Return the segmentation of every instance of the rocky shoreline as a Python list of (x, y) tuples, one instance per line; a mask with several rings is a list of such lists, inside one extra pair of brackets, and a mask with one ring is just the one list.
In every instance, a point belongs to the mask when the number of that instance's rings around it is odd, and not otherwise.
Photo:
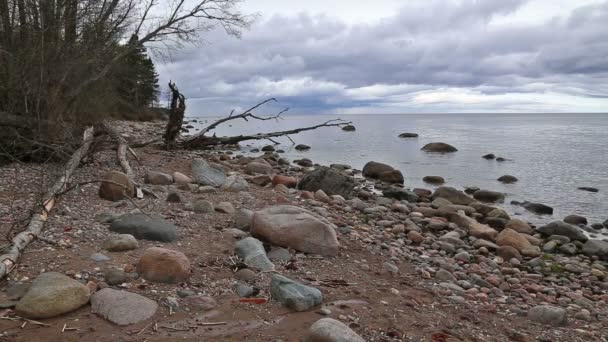
[[(482, 189), (463, 189), (441, 186), (434, 190), (404, 188), (402, 173), (388, 165), (370, 161), (360, 173), (346, 165), (319, 166), (308, 160), (288, 161), (270, 145), (253, 157), (242, 155), (236, 147), (205, 151), (163, 151), (150, 147), (136, 149), (142, 163), (134, 167), (139, 177), (159, 198), (130, 199), (123, 190), (135, 187), (108, 159), (110, 152), (103, 152), (78, 176), (83, 180), (96, 176), (113, 182), (87, 185), (65, 198), (58, 215), (50, 223), (43, 240), (55, 243), (37, 242), (8, 281), (3, 282), (0, 303), (5, 310), (0, 327), (16, 340), (32, 340), (35, 330), (18, 329), (27, 320), (51, 319), (51, 325), (68, 320), (63, 330), (53, 337), (65, 338), (65, 327), (73, 328), (79, 339), (113, 340), (107, 329), (116, 325), (125, 328), (113, 332), (123, 340), (162, 340), (174, 338), (197, 340), (203, 336), (219, 340), (360, 341), (480, 340), (487, 341), (605, 341), (608, 337), (608, 242), (585, 235), (578, 225), (586, 226), (585, 218), (573, 216), (538, 227), (513, 217), (492, 203), (503, 200), (505, 195)], [(121, 131), (127, 139), (143, 141), (162, 132), (162, 123), (121, 123)], [(12, 183), (18, 164), (0, 171), (6, 190), (19, 197), (19, 186), (28, 190), (28, 181)], [(7, 196), (0, 198), (1, 210), (8, 212), (11, 205)], [(431, 177), (428, 183), (441, 184), (441, 178)], [(51, 328), (37, 325), (36, 330)]]

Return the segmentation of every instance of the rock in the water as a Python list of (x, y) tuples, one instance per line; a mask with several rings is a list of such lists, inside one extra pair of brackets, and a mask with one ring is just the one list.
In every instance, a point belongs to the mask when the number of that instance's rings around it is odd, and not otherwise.
[(443, 177), (439, 176), (425, 176), (423, 179), (424, 182), (432, 184), (443, 184), (445, 183), (445, 179)]
[(133, 235), (127, 234), (121, 234), (115, 235), (110, 237), (103, 242), (102, 248), (108, 251), (113, 252), (117, 252), (133, 250), (138, 248), (139, 244), (137, 240)]
[(580, 190), (596, 193), (599, 192), (599, 189), (592, 187), (578, 187), (579, 191)]
[(244, 260), (245, 264), (252, 268), (256, 269), (259, 271), (269, 271), (274, 270), (274, 265), (268, 258), (262, 242), (252, 237), (248, 237), (236, 243), (236, 253), (240, 258)]
[(553, 213), (553, 208), (546, 205), (540, 203), (524, 202), (522, 205), (525, 209), (534, 213), (544, 215), (552, 215)]
[(198, 199), (193, 202), (192, 207), (193, 211), (197, 213), (206, 214), (210, 214), (215, 212), (215, 208), (213, 204), (210, 202), (206, 200), (202, 199)]
[(272, 297), (288, 308), (297, 311), (305, 311), (322, 303), (323, 297), (321, 291), (313, 287), (310, 287), (283, 276), (276, 274), (272, 276), (270, 289)]
[(589, 256), (608, 257), (608, 241), (589, 239), (583, 246), (582, 250), (584, 254)]
[(265, 152), (274, 152), (275, 150), (274, 146), (270, 145), (265, 145), (267, 146), (263, 146), (261, 150)]
[(35, 279), (27, 293), (21, 299), (17, 304), (15, 310), (18, 315), (28, 318), (49, 318), (73, 311), (88, 303), (90, 294), (89, 288), (79, 282), (64, 275), (54, 272), (41, 273), (36, 279)]
[(491, 154), (487, 154), (483, 156), (481, 157), (488, 160), (493, 160), (497, 157), (495, 155), (490, 153)]
[(383, 190), (383, 197), (390, 198), (400, 200), (404, 200), (410, 203), (416, 203), (419, 199), (418, 195), (412, 191), (397, 187), (390, 187)]
[(205, 160), (199, 158), (192, 161), (192, 171), (194, 178), (195, 182), (201, 185), (209, 185), (215, 187), (219, 187), (223, 185), (226, 180), (226, 176), (224, 171), (221, 167), (207, 163)]
[(382, 163), (374, 162), (376, 161), (371, 161), (364, 165), (362, 172), (363, 176), (378, 179), (382, 173), (395, 170), (394, 168), (388, 165)]
[(432, 143), (429, 143), (420, 149), (426, 152), (448, 153), (451, 153), (459, 151), (454, 147), (448, 144), (440, 142), (436, 142)]
[(254, 213), (251, 229), (252, 235), (262, 238), (276, 245), (295, 249), (302, 252), (309, 253), (327, 255), (336, 255), (339, 250), (339, 244), (332, 224), (324, 218), (309, 211), (295, 206), (282, 205), (268, 208)]
[(503, 183), (508, 184), (514, 183), (518, 181), (518, 180), (519, 179), (514, 176), (508, 175), (504, 175), (500, 177), (497, 180)]
[(137, 267), (137, 271), (144, 279), (155, 282), (164, 283), (178, 283), (186, 281), (189, 278), (191, 271), (190, 263), (187, 257), (182, 253), (177, 251), (156, 247), (151, 247), (146, 250), (138, 262)]
[(315, 322), (310, 328), (304, 340), (306, 342), (365, 342), (365, 340), (345, 324), (337, 320), (330, 318), (324, 318)]
[(432, 196), (433, 199), (440, 197), (446, 199), (454, 204), (461, 205), (470, 205), (475, 200), (467, 195), (467, 194), (452, 187), (438, 187), (435, 191)]
[(310, 146), (302, 144), (299, 144), (295, 146), (295, 149), (298, 151), (303, 151), (310, 150), (311, 148)]
[(582, 230), (576, 226), (564, 222), (558, 221), (554, 221), (544, 226), (537, 228), (537, 231), (546, 235), (562, 235), (567, 237), (573, 240), (578, 240), (584, 242), (588, 240), (588, 237), (584, 234)]
[(533, 321), (541, 323), (547, 325), (558, 327), (567, 325), (567, 313), (565, 309), (557, 307), (546, 305), (542, 305), (531, 308), (528, 313), (528, 318)]
[(248, 191), (248, 182), (243, 178), (239, 176), (231, 176), (227, 178), (222, 186), (222, 190), (230, 192), (235, 192)]
[(156, 216), (149, 216), (145, 214), (125, 214), (113, 222), (110, 227), (111, 231), (121, 234), (129, 234), (134, 236), (135, 238), (155, 241), (168, 242), (174, 241), (178, 238), (176, 226)]
[(342, 128), (343, 131), (351, 132), (356, 131), (356, 127), (352, 125), (347, 125), (343, 127)]
[(401, 133), (400, 135), (399, 133), (399, 138), (415, 138), (419, 137), (419, 134), (415, 133)]
[(126, 198), (131, 197), (135, 197), (135, 184), (131, 181), (127, 175), (121, 172), (114, 171), (110, 171), (103, 176), (103, 180), (100, 185), (99, 192), (99, 196), (104, 199), (111, 201), (119, 201)]
[(236, 211), (235, 216), (235, 223), (237, 228), (244, 231), (249, 231), (250, 229), (251, 223), (253, 219), (254, 212), (252, 210), (246, 209), (240, 209)]
[(326, 167), (320, 167), (304, 175), (297, 185), (298, 189), (314, 192), (318, 190), (322, 190), (329, 195), (339, 195), (345, 198), (351, 198), (351, 193), (355, 185), (354, 178), (345, 175), (334, 169)]
[(121, 326), (139, 323), (153, 317), (158, 308), (158, 304), (153, 300), (149, 299), (138, 294), (106, 288), (95, 293), (91, 298), (91, 304), (92, 312), (99, 315), (113, 323)]
[(380, 174), (378, 178), (380, 180), (387, 183), (396, 184), (403, 184), (404, 182), (404, 178), (402, 173), (398, 170), (390, 170), (392, 171), (387, 171)]
[(145, 174), (144, 177), (144, 182), (148, 184), (157, 185), (169, 185), (173, 183), (173, 177), (170, 175), (164, 173), (153, 171), (148, 170)]
[(585, 225), (588, 223), (586, 218), (582, 216), (573, 214), (568, 216), (563, 219), (564, 222), (567, 223), (574, 225)]
[(504, 194), (499, 192), (486, 190), (479, 190), (474, 193), (473, 196), (476, 199), (483, 202), (492, 203), (502, 201), (504, 201)]

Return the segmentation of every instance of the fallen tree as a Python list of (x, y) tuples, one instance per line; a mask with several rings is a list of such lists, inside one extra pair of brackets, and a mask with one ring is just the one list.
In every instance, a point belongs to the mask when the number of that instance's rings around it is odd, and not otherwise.
[(71, 177), (83, 158), (87, 155), (93, 139), (94, 129), (91, 127), (85, 130), (81, 147), (77, 149), (65, 165), (63, 173), (46, 193), (43, 199), (41, 212), (33, 215), (26, 229), (18, 234), (12, 239), (11, 244), (0, 257), (0, 279), (4, 277), (14, 269), (20, 256), (22, 251), (26, 248), (29, 243), (39, 236), (42, 231), (50, 213), (59, 197), (67, 188)]
[(243, 141), (254, 140), (268, 140), (276, 144), (279, 144), (272, 138), (282, 137), (286, 137), (293, 143), (295, 143), (290, 136), (301, 132), (314, 130), (325, 127), (342, 127), (353, 123), (344, 120), (338, 119), (329, 120), (316, 125), (305, 127), (295, 128), (290, 130), (278, 131), (266, 133), (259, 133), (251, 135), (247, 135), (227, 136), (219, 137), (214, 134), (210, 136), (208, 134), (214, 130), (220, 125), (233, 120), (241, 119), (247, 121), (250, 119), (264, 121), (281, 119), (283, 114), (289, 110), (288, 108), (281, 111), (278, 114), (264, 117), (253, 114), (253, 111), (266, 104), (272, 102), (278, 102), (274, 97), (261, 102), (237, 115), (233, 111), (227, 116), (212, 123), (196, 134), (188, 137), (181, 137), (178, 141), (179, 146), (189, 149), (205, 148), (220, 145), (233, 145)]

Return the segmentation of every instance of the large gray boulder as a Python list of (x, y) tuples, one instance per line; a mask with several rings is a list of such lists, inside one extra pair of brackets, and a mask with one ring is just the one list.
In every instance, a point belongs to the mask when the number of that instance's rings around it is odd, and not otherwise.
[(589, 256), (608, 257), (608, 241), (601, 240), (597, 240), (593, 239), (594, 240), (589, 240), (584, 244), (582, 249), (583, 253)]
[(132, 235), (137, 239), (166, 242), (171, 242), (177, 240), (178, 236), (177, 231), (177, 227), (161, 218), (153, 215), (149, 216), (144, 214), (125, 214), (113, 222), (110, 227), (111, 231), (121, 234), (128, 234)]
[(321, 304), (323, 300), (323, 296), (320, 290), (313, 287), (307, 286), (298, 282), (283, 276), (276, 274), (272, 276), (270, 291), (273, 298), (278, 300), (283, 305), (295, 311), (306, 311), (313, 307)]
[(573, 240), (578, 240), (584, 242), (588, 241), (588, 238), (581, 229), (576, 226), (564, 222), (558, 221), (554, 221), (544, 226), (537, 228), (537, 231), (546, 235), (560, 235), (565, 236)]
[(322, 217), (307, 210), (298, 207), (285, 205), (281, 205), (267, 208), (254, 213), (251, 228), (251, 232), (253, 236), (259, 237), (276, 245), (297, 250), (302, 252), (315, 254), (328, 255), (336, 255), (339, 251), (339, 245), (333, 224)]
[(198, 158), (192, 161), (192, 172), (195, 182), (201, 185), (207, 185), (215, 187), (219, 187), (223, 185), (226, 180), (226, 175), (224, 171), (221, 167), (209, 163), (202, 159)]
[(452, 187), (440, 187), (435, 190), (432, 196), (433, 199), (440, 197), (446, 199), (454, 204), (461, 205), (470, 205), (475, 200), (467, 195), (467, 194)]
[(306, 337), (303, 341), (307, 342), (365, 342), (365, 340), (345, 324), (337, 320), (330, 318), (324, 318), (317, 321), (310, 327)]
[(88, 303), (90, 295), (89, 288), (77, 281), (59, 273), (53, 272), (47, 272), (39, 275), (34, 281), (28, 291), (17, 304), (15, 309), (17, 314), (24, 317), (36, 319), (53, 317), (73, 311)]
[(222, 190), (229, 192), (239, 192), (244, 191), (244, 192), (248, 191), (248, 182), (243, 178), (239, 176), (231, 176), (227, 178), (222, 186)]
[(252, 237), (248, 237), (236, 243), (236, 254), (242, 259), (243, 259), (246, 265), (259, 271), (270, 271), (274, 270), (274, 265), (268, 258), (262, 242)]
[(354, 178), (345, 175), (334, 169), (322, 166), (303, 176), (297, 186), (298, 189), (313, 192), (320, 190), (322, 190), (328, 195), (339, 195), (345, 198), (351, 198), (351, 193), (355, 185)]
[(113, 323), (121, 326), (139, 323), (153, 317), (158, 308), (158, 304), (153, 300), (147, 298), (137, 294), (124, 291), (120, 291), (109, 288), (105, 288), (95, 293), (91, 298), (91, 304), (92, 312), (99, 315)]

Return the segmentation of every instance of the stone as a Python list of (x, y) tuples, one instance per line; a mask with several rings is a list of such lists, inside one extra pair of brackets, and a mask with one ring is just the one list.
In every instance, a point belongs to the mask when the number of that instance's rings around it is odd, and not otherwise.
[(201, 185), (207, 185), (215, 187), (219, 187), (223, 185), (226, 180), (226, 175), (224, 171), (221, 167), (207, 163), (205, 160), (199, 158), (192, 160), (192, 171), (195, 182)]
[(408, 232), (407, 237), (410, 240), (414, 243), (419, 244), (423, 242), (424, 240), (424, 236), (418, 232), (414, 230)]
[(604, 257), (608, 257), (608, 241), (601, 240), (589, 239), (583, 246), (582, 251), (585, 255), (592, 256)]
[(179, 172), (174, 172), (172, 175), (174, 183), (179, 185), (183, 185), (193, 183), (193, 181), (190, 177), (183, 174)]
[(251, 235), (262, 238), (276, 245), (297, 250), (302, 252), (325, 255), (337, 255), (339, 250), (339, 245), (333, 225), (324, 218), (307, 210), (298, 207), (285, 205), (281, 205), (267, 208), (254, 213), (251, 228)]
[(404, 182), (404, 178), (402, 173), (398, 170), (393, 170), (389, 171), (383, 172), (379, 175), (378, 180), (388, 183), (395, 184), (403, 184)]
[(103, 199), (116, 202), (130, 197), (135, 197), (136, 193), (135, 185), (126, 174), (116, 171), (111, 171), (103, 175), (99, 190), (99, 196)]
[(25, 295), (20, 299), (15, 308), (16, 314), (20, 316), (33, 319), (48, 318), (58, 316), (75, 310), (88, 303), (90, 295), (89, 288), (77, 281), (59, 273), (53, 272), (48, 272), (38, 275)]
[(291, 254), (288, 249), (287, 249), (280, 247), (273, 247), (268, 253), (268, 257), (271, 261), (280, 262), (286, 263), (291, 261), (292, 257)]
[(177, 240), (178, 236), (176, 226), (168, 222), (157, 216), (153, 215), (149, 216), (145, 214), (124, 214), (110, 225), (110, 231), (122, 234), (129, 234), (133, 236), (137, 239), (166, 242), (171, 242)]
[(533, 321), (538, 322), (545, 325), (551, 325), (549, 326), (559, 327), (567, 325), (567, 313), (565, 309), (553, 306), (547, 305), (539, 305), (541, 306), (536, 306), (530, 309), (528, 313), (528, 318)]
[(530, 226), (529, 224), (522, 220), (518, 219), (511, 219), (506, 223), (505, 228), (507, 228), (517, 231), (515, 232), (531, 235), (535, 232), (534, 231)]
[(491, 154), (487, 154), (483, 156), (481, 157), (488, 160), (493, 160), (497, 157), (495, 155), (490, 153)]
[(137, 272), (145, 279), (153, 282), (164, 283), (178, 283), (187, 281), (191, 273), (191, 268), (189, 260), (183, 253), (176, 251), (158, 247), (151, 247), (146, 250), (140, 258), (137, 264)]
[(112, 259), (107, 256), (101, 253), (93, 253), (90, 257), (90, 259), (96, 262), (102, 262), (109, 261)]
[(496, 230), (486, 225), (476, 222), (473, 219), (468, 226), (468, 233), (472, 236), (481, 239), (492, 241), (494, 241), (498, 234)]
[(414, 203), (418, 202), (419, 198), (417, 194), (412, 191), (393, 186), (386, 189), (384, 189), (382, 193), (384, 197), (393, 199), (402, 200), (406, 201), (410, 203)]
[(284, 185), (289, 188), (294, 188), (297, 186), (298, 182), (297, 178), (286, 176), (280, 175), (276, 175), (272, 178), (272, 182), (273, 186), (280, 184)]
[(236, 253), (244, 262), (246, 265), (259, 271), (270, 271), (274, 270), (275, 266), (268, 258), (262, 242), (252, 237), (248, 237), (237, 242), (235, 247)]
[(323, 190), (319, 189), (314, 194), (314, 199), (324, 203), (328, 203), (332, 200), (331, 199)]
[(253, 177), (248, 181), (251, 183), (257, 185), (261, 187), (264, 187), (272, 183), (272, 180), (270, 176), (268, 175), (261, 175)]
[(518, 180), (519, 179), (514, 176), (510, 175), (503, 175), (497, 179), (498, 181), (507, 184), (511, 184), (517, 182)]
[(486, 190), (479, 190), (474, 193), (473, 196), (476, 199), (483, 202), (490, 203), (500, 202), (504, 201), (504, 194), (499, 192)]
[(238, 282), (235, 286), (235, 292), (240, 296), (238, 297), (246, 298), (254, 296), (255, 292), (256, 292), (255, 288), (249, 285), (243, 284)]
[(233, 214), (237, 211), (236, 210), (233, 205), (229, 202), (221, 202), (215, 206), (215, 211), (222, 213), (229, 214)]
[(201, 296), (198, 295), (194, 296), (190, 296), (184, 299), (190, 307), (196, 310), (207, 311), (214, 309), (218, 306), (216, 300), (211, 297), (207, 296)]
[(574, 225), (587, 225), (588, 222), (586, 218), (582, 216), (573, 214), (574, 215), (569, 215), (564, 218), (563, 221), (566, 223)]
[(155, 301), (134, 293), (106, 288), (95, 293), (91, 298), (91, 304), (92, 312), (119, 326), (134, 324), (147, 320), (154, 316), (159, 306)]
[(386, 164), (380, 163), (374, 161), (370, 161), (364, 165), (362, 172), (363, 177), (368, 177), (378, 179), (382, 173), (395, 170), (394, 168)]
[(435, 190), (432, 196), (433, 199), (440, 197), (446, 199), (454, 204), (461, 205), (470, 205), (475, 200), (467, 195), (467, 194), (452, 187), (440, 187)]
[(553, 208), (546, 205), (540, 203), (524, 202), (522, 205), (525, 209), (534, 213), (542, 215), (552, 215), (553, 213)]
[(299, 144), (295, 146), (295, 150), (300, 151), (306, 151), (311, 149), (311, 147), (307, 145), (301, 144)]
[(322, 166), (317, 168), (310, 172), (304, 174), (297, 186), (298, 190), (304, 190), (312, 192), (316, 192), (318, 190), (323, 190), (328, 195), (339, 195), (345, 198), (351, 198), (351, 193), (355, 185), (354, 178), (345, 175), (334, 169)]
[(105, 272), (104, 277), (106, 283), (113, 286), (118, 285), (129, 282), (130, 278), (128, 274), (122, 270), (120, 269), (110, 269)]
[(512, 259), (522, 260), (522, 256), (518, 249), (509, 245), (503, 245), (498, 248), (496, 254), (500, 257), (507, 261), (508, 261)]
[(209, 201), (202, 199), (198, 199), (193, 202), (192, 207), (193, 211), (197, 213), (204, 214), (210, 214), (215, 212), (215, 208), (213, 204)]
[(249, 231), (250, 229), (251, 223), (253, 219), (254, 212), (252, 210), (246, 209), (238, 209), (235, 213), (235, 223), (237, 228), (244, 231)]
[(352, 132), (356, 131), (356, 127), (352, 125), (344, 125), (346, 126), (342, 127), (342, 130), (348, 132)]
[(257, 174), (268, 174), (272, 173), (272, 168), (273, 167), (268, 164), (263, 163), (259, 162), (252, 162), (248, 164), (247, 164), (244, 169), (245, 173), (252, 175)]
[(505, 229), (499, 233), (496, 238), (496, 244), (499, 246), (509, 246), (513, 247), (519, 251), (522, 252), (527, 249), (532, 247), (531, 243), (521, 234), (511, 229)]
[(583, 242), (587, 242), (588, 238), (581, 229), (576, 226), (564, 222), (558, 221), (554, 221), (544, 226), (537, 228), (537, 231), (546, 235), (562, 235), (567, 237), (573, 240), (577, 240)]
[(257, 273), (249, 269), (240, 269), (240, 270), (236, 272), (234, 276), (236, 280), (241, 280), (247, 282), (251, 282), (255, 281), (257, 277)]
[(172, 203), (180, 203), (183, 201), (181, 196), (180, 193), (176, 192), (169, 192), (169, 193), (167, 196), (166, 201)]
[(337, 320), (330, 318), (324, 318), (317, 321), (310, 327), (304, 340), (304, 342), (365, 342), (365, 340), (345, 324)]
[(239, 176), (229, 176), (231, 177), (227, 177), (224, 183), (221, 187), (223, 191), (231, 192), (235, 192), (248, 191), (248, 187), (249, 185), (247, 181), (243, 178)]
[(267, 145), (263, 146), (261, 150), (265, 152), (274, 152), (275, 150), (274, 146), (270, 145)]
[(455, 283), (457, 279), (456, 278), (453, 274), (443, 269), (441, 269), (437, 271), (435, 275), (435, 279), (440, 282), (450, 282)]
[[(506, 211), (502, 209), (498, 208), (495, 209), (485, 215), (489, 218), (498, 218), (506, 220), (510, 220), (510, 217)], [(506, 221), (505, 224), (506, 226)]]
[(102, 248), (108, 251), (113, 252), (119, 252), (133, 250), (138, 248), (139, 244), (137, 240), (133, 235), (129, 234), (121, 234), (117, 235), (114, 235), (105, 240), (102, 246)]
[(560, 252), (561, 252), (568, 255), (576, 255), (577, 253), (577, 246), (573, 243), (567, 243), (562, 245), (558, 248)]
[(424, 178), (423, 176), (423, 181), (430, 184), (438, 184), (440, 185), (445, 183), (445, 179), (443, 177), (439, 176), (425, 176)]
[(592, 187), (579, 187), (576, 189), (580, 190), (590, 192), (596, 193), (599, 192), (599, 189)]
[(448, 144), (440, 142), (435, 142), (427, 144), (426, 145), (420, 149), (426, 152), (441, 153), (451, 153), (456, 152), (459, 150), (456, 148)]
[(270, 288), (271, 296), (285, 306), (295, 311), (299, 312), (308, 310), (322, 303), (323, 297), (321, 291), (313, 287), (307, 286), (298, 282), (283, 276), (276, 274), (272, 276)]
[(397, 137), (402, 138), (416, 138), (420, 136), (416, 133), (402, 133)]
[(170, 175), (164, 173), (153, 171), (147, 170), (144, 176), (144, 181), (146, 184), (159, 185), (169, 185), (173, 183), (173, 177)]

